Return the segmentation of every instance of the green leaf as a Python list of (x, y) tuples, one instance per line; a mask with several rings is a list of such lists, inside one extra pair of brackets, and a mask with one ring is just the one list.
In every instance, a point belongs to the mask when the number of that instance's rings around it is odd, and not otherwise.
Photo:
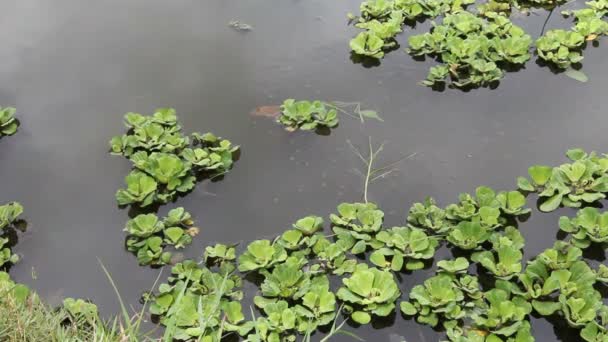
[(561, 194), (557, 194), (552, 196), (547, 199), (540, 205), (539, 209), (544, 212), (549, 212), (553, 211), (558, 208), (561, 203), (562, 199), (562, 195)]
[(402, 301), (400, 304), (400, 310), (406, 315), (411, 316), (416, 314), (418, 310), (417, 310), (415, 306), (409, 302), (405, 301)]
[(568, 68), (568, 69), (564, 71), (564, 75), (568, 76), (568, 77), (573, 79), (582, 83), (587, 83), (588, 79), (587, 75), (581, 71), (570, 68)]
[(360, 311), (356, 311), (351, 314), (352, 319), (357, 323), (362, 324), (367, 324), (371, 321), (371, 317), (368, 313)]
[(383, 122), (384, 120), (380, 117), (376, 111), (372, 110), (360, 110), (358, 113), (362, 116), (366, 118), (377, 119), (375, 120), (381, 121)]

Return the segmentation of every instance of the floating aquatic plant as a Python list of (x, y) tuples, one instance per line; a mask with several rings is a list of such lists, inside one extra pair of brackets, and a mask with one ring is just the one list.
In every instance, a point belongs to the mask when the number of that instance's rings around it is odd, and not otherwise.
[(365, 252), (368, 246), (375, 248), (381, 247), (382, 243), (378, 241), (375, 237), (382, 227), (384, 214), (374, 203), (342, 203), (337, 208), (339, 214), (331, 214), (330, 219), (332, 223), (332, 230), (337, 235), (338, 239), (344, 241), (353, 254), (359, 254)]
[(175, 248), (182, 248), (188, 245), (192, 242), (192, 237), (198, 234), (198, 228), (192, 226), (194, 223), (189, 213), (184, 210), (185, 209), (180, 207), (171, 210), (165, 218), (161, 220), (154, 214), (141, 214), (128, 221), (124, 230), (129, 234), (126, 241), (126, 245), (128, 250), (136, 254), (140, 265), (161, 265), (169, 263), (171, 257), (171, 253), (164, 250), (165, 246), (172, 246)]
[(554, 29), (548, 31), (536, 41), (536, 48), (539, 58), (551, 64), (559, 69), (566, 69), (581, 62), (583, 58), (582, 52), (588, 41), (596, 41), (600, 36), (608, 34), (608, 22), (602, 19), (606, 14), (607, 1), (603, 0), (586, 2), (586, 8), (580, 9), (570, 12), (564, 12), (564, 14), (573, 16), (574, 20), (574, 25), (570, 30), (558, 29)]
[(357, 17), (351, 14), (351, 20), (356, 21), (355, 26), (366, 31), (361, 32), (354, 38), (350, 42), (351, 50), (356, 54), (379, 59), (383, 57), (386, 51), (391, 49), (396, 46), (395, 36), (402, 31), (402, 26), (407, 22), (413, 22), (419, 19), (426, 18), (433, 18), (443, 14), (461, 11), (468, 4), (474, 3), (472, 0), (459, 1), (445, 0), (369, 0), (362, 3), (360, 7), (361, 16)]
[(161, 284), (158, 288), (158, 293), (153, 296), (153, 301), (150, 307), (150, 312), (160, 317), (161, 324), (170, 326), (172, 330), (172, 337), (179, 340), (188, 340), (192, 339), (219, 342), (223, 334), (236, 333), (245, 336), (253, 327), (252, 322), (246, 321), (241, 306), (242, 293), (240, 290), (241, 278), (233, 274), (224, 274), (213, 271), (192, 261), (186, 261), (175, 265), (172, 269), (172, 274), (166, 283)]
[(445, 210), (437, 206), (435, 200), (429, 197), (425, 201), (424, 203), (416, 203), (410, 208), (408, 218), (407, 217), (408, 226), (416, 228), (423, 228), (429, 233), (435, 235), (444, 235), (452, 229), (452, 224), (447, 220)]
[(385, 245), (373, 252), (370, 256), (370, 261), (377, 266), (381, 268), (389, 268), (394, 271), (409, 270), (416, 270), (424, 267), (424, 261), (433, 258), (436, 248), (440, 242), (436, 239), (428, 236), (422, 229), (405, 227), (394, 227), (390, 229), (381, 231), (376, 235), (376, 239)]
[(588, 248), (592, 243), (596, 243), (606, 245), (608, 242), (608, 212), (600, 213), (599, 209), (590, 207), (586, 207), (578, 211), (576, 217), (571, 219), (564, 216), (560, 217), (559, 224), (561, 230), (568, 233), (572, 234), (572, 243), (579, 248)]
[[(202, 265), (188, 260), (175, 266), (167, 284), (162, 284), (152, 309), (165, 325), (178, 324), (176, 338), (216, 341), (215, 337), (233, 333), (241, 334), (247, 341), (296, 341), (299, 334), (310, 337), (318, 327), (329, 325), (341, 311), (356, 323), (367, 324), (375, 317), (386, 317), (395, 311), (395, 302), (402, 293), (394, 276), (403, 270), (416, 270), (433, 258), (438, 247), (444, 241), (460, 250), (457, 258), (438, 261), (436, 275), (413, 287), (407, 300), (400, 303), (400, 310), (406, 316), (414, 316), (418, 322), (444, 330), (449, 341), (458, 342), (533, 342), (529, 317), (531, 313), (559, 318), (579, 332), (585, 341), (604, 342), (608, 309), (602, 302), (602, 293), (595, 287), (600, 283), (608, 283), (608, 267), (602, 264), (593, 268), (583, 259), (583, 249), (593, 242), (602, 242), (603, 213), (594, 208), (584, 208), (573, 218), (562, 217), (560, 225), (574, 236), (571, 241), (559, 241), (525, 264), (523, 260), (524, 238), (515, 225), (530, 213), (524, 194), (518, 191), (496, 191), (483, 186), (476, 189), (475, 194), (460, 194), (458, 202), (441, 209), (431, 198), (410, 208), (406, 227), (383, 228), (384, 213), (373, 203), (342, 203), (330, 218), (333, 235), (326, 236), (323, 231), (323, 218), (312, 215), (297, 220), (290, 228), (274, 239), (256, 240), (250, 243), (239, 256), (235, 246), (217, 244), (206, 248)], [(576, 183), (576, 165), (554, 168), (541, 166), (530, 168), (531, 180), (518, 180), (522, 191), (544, 191), (557, 172), (569, 179), (570, 193), (587, 186), (586, 182)], [(236, 273), (237, 269), (258, 285), (250, 320), (245, 320), (239, 302), (244, 295), (239, 288), (244, 275)], [(601, 166), (605, 163), (602, 158), (575, 149), (567, 153), (574, 162), (585, 160)], [(132, 229), (139, 234), (159, 234), (159, 224), (150, 217), (150, 224)], [(482, 287), (478, 277), (468, 273), (475, 266), (487, 276)], [(187, 221), (189, 216), (171, 215), (173, 224)], [(602, 172), (594, 173), (591, 182), (603, 177)], [(341, 280), (342, 285), (336, 289), (333, 280)], [(187, 297), (185, 305), (179, 302)]]
[(273, 265), (283, 261), (287, 259), (287, 253), (283, 247), (276, 243), (273, 243), (268, 240), (257, 240), (252, 242), (247, 246), (247, 250), (238, 257), (238, 269), (242, 272), (255, 270), (264, 268), (268, 268)]
[[(521, 272), (522, 268), (522, 262), (523, 254), (520, 249), (523, 248), (523, 243), (519, 244), (510, 237), (497, 237), (495, 234), (492, 243), (493, 247), (491, 251), (485, 251), (474, 253), (471, 258), (471, 260), (477, 262), (493, 274), (496, 278), (508, 280)], [(513, 229), (509, 231), (514, 234), (523, 241), (523, 239), (517, 230), (511, 227)]]
[(567, 155), (572, 162), (563, 164), (553, 168), (547, 166), (537, 165), (530, 167), (528, 171), (531, 181), (522, 177), (518, 178), (518, 185), (521, 190), (532, 192), (537, 192), (542, 201), (539, 207), (541, 211), (548, 212), (555, 210), (561, 205), (569, 207), (579, 207), (585, 203), (592, 203), (605, 198), (605, 194), (608, 190), (608, 158), (598, 156), (595, 152), (587, 153), (580, 149), (568, 150)]
[(389, 315), (395, 309), (395, 301), (400, 295), (400, 291), (395, 280), (393, 275), (389, 272), (373, 268), (360, 267), (354, 271), (351, 277), (342, 279), (344, 285), (338, 291), (336, 295), (338, 298), (346, 303), (345, 309), (351, 313), (351, 318), (356, 322), (360, 324), (366, 324), (370, 322), (372, 315), (384, 317)]
[(330, 107), (328, 108), (322, 101), (307, 101), (305, 100), (297, 101), (293, 99), (286, 99), (281, 106), (281, 113), (277, 119), (278, 122), (285, 126), (288, 130), (293, 131), (298, 129), (305, 130), (313, 130), (320, 127), (334, 128), (338, 123), (337, 111)]
[(10, 234), (9, 230), (14, 228), (14, 226), (18, 221), (19, 216), (23, 213), (23, 208), (21, 204), (17, 202), (12, 202), (7, 204), (0, 206), (0, 268), (3, 268), (8, 265), (17, 263), (19, 260), (19, 256), (11, 251), (11, 244), (8, 235)]
[(125, 156), (133, 162), (134, 169), (125, 179), (127, 187), (117, 191), (116, 198), (119, 205), (127, 205), (136, 204), (143, 207), (156, 203), (166, 203), (175, 199), (177, 193), (185, 193), (193, 189), (198, 177), (202, 175), (220, 175), (229, 171), (234, 163), (234, 155), (239, 146), (233, 146), (229, 140), (221, 139), (210, 133), (203, 134), (193, 133), (190, 137), (183, 135), (181, 126), (178, 122), (175, 110), (171, 109), (158, 109), (152, 116), (146, 116), (136, 113), (126, 113), (125, 118), (125, 124), (128, 129), (127, 135), (113, 137), (110, 142), (112, 154)]
[[(508, 70), (521, 68), (530, 58), (531, 37), (522, 29), (512, 24), (509, 18), (513, 9), (527, 14), (531, 9), (540, 8), (552, 11), (565, 1), (541, 0), (491, 0), (478, 3), (475, 10), (468, 10), (467, 6), (476, 2), (471, 0), (369, 0), (361, 3), (359, 16), (349, 14), (350, 22), (364, 31), (356, 35), (349, 44), (354, 54), (381, 60), (385, 54), (397, 47), (396, 37), (403, 29), (404, 24), (413, 26), (418, 22), (443, 16), (443, 22), (439, 24), (434, 23), (429, 33), (409, 36), (409, 53), (414, 56), (428, 56), (442, 63), (430, 68), (426, 79), (420, 84), (436, 87), (441, 87), (451, 78), (451, 85), (457, 88), (466, 88), (496, 85)], [(578, 80), (586, 80), (586, 75), (570, 67), (579, 68), (587, 42), (594, 42), (608, 33), (608, 22), (605, 18), (608, 6), (606, 0), (593, 0), (586, 3), (585, 8), (572, 11), (561, 11), (566, 16), (571, 16), (573, 20), (571, 29), (553, 29), (547, 31), (535, 41), (537, 58), (560, 70), (567, 70), (567, 75)]]
[(460, 88), (486, 86), (498, 81), (504, 76), (504, 65), (523, 65), (530, 57), (528, 50), (532, 39), (519, 27), (503, 16), (492, 16), (487, 19), (483, 19), (468, 12), (460, 12), (445, 16), (442, 24), (435, 26), (431, 32), (420, 35), (409, 36), (409, 53), (414, 56), (435, 56), (444, 64), (432, 68), (426, 80), (422, 81), (423, 85), (433, 86), (439, 83), (444, 83), (446, 78), (451, 77), (453, 85)]
[(426, 324), (435, 327), (441, 322), (451, 322), (461, 320), (466, 314), (466, 310), (473, 308), (481, 297), (481, 292), (477, 278), (466, 274), (466, 270), (469, 265), (468, 261), (464, 258), (443, 262), (440, 266), (438, 274), (425, 280), (423, 284), (414, 286), (410, 292), (408, 301), (401, 302), (400, 307), (402, 313), (408, 316), (416, 316), (417, 321), (422, 324)]
[(6, 107), (4, 108), (0, 107), (0, 138), (4, 135), (13, 135), (17, 130), (19, 126), (19, 121), (15, 117), (16, 109), (12, 107)]

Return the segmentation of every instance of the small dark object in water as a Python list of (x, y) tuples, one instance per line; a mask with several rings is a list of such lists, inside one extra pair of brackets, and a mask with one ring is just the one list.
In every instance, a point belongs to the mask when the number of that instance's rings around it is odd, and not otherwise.
[(253, 30), (253, 28), (252, 26), (245, 23), (241, 22), (237, 20), (231, 20), (228, 25), (238, 31), (245, 32), (247, 32)]
[(267, 105), (269, 106), (264, 106), (256, 107), (250, 114), (254, 116), (271, 117), (278, 117), (281, 113), (281, 106), (279, 105)]

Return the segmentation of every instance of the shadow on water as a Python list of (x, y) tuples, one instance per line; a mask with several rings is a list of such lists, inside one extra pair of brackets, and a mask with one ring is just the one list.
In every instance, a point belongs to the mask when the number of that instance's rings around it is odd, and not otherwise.
[(381, 63), (380, 60), (372, 57), (360, 55), (353, 52), (351, 52), (350, 56), (350, 60), (355, 64), (360, 64), (365, 68), (371, 68), (380, 66)]
[(542, 318), (545, 319), (553, 326), (553, 330), (556, 337), (558, 341), (569, 342), (581, 342), (585, 341), (580, 337), (580, 331), (577, 329), (571, 327), (566, 323), (564, 318), (559, 316), (553, 315), (554, 316), (544, 317)]

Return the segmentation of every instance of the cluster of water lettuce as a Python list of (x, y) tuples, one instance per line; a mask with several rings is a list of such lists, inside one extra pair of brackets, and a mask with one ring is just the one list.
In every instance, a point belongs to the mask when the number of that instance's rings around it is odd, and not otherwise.
[(304, 130), (312, 130), (323, 127), (330, 128), (336, 127), (338, 123), (338, 118), (336, 109), (328, 108), (324, 102), (318, 101), (309, 101), (303, 100), (297, 101), (293, 99), (286, 99), (280, 107), (280, 114), (277, 119), (279, 123), (285, 126), (287, 130), (294, 131), (299, 129)]
[(498, 81), (502, 78), (506, 69), (521, 66), (530, 58), (529, 47), (532, 41), (531, 37), (505, 17), (498, 15), (494, 15), (482, 18), (466, 11), (447, 15), (440, 24), (435, 26), (431, 32), (419, 35), (409, 36), (409, 53), (414, 56), (430, 56), (436, 58), (441, 64), (431, 68), (427, 77), (422, 83), (430, 86), (445, 82), (446, 78), (450, 77), (454, 86), (462, 88), (473, 86), (486, 86)]
[(129, 158), (134, 168), (125, 179), (127, 188), (118, 190), (116, 194), (116, 198), (119, 205), (137, 205), (143, 207), (156, 203), (163, 204), (174, 200), (178, 193), (186, 193), (193, 189), (198, 177), (206, 175), (214, 176), (228, 172), (234, 163), (234, 155), (239, 146), (233, 146), (229, 140), (219, 138), (210, 133), (203, 134), (193, 133), (190, 137), (183, 135), (174, 109), (158, 109), (152, 116), (146, 116), (136, 113), (126, 113), (125, 118), (125, 124), (129, 130), (126, 134), (112, 138), (110, 142), (112, 154), (119, 155)]
[(16, 202), (12, 202), (1, 206), (0, 207), (0, 268), (4, 268), (19, 261), (19, 256), (11, 252), (11, 240), (9, 237), (14, 231), (19, 217), (23, 212), (23, 208), (21, 204)]
[[(437, 274), (411, 289), (409, 299), (399, 303), (404, 316), (414, 316), (418, 322), (443, 329), (451, 342), (534, 342), (529, 319), (533, 312), (543, 316), (562, 317), (567, 324), (580, 330), (581, 337), (587, 342), (605, 342), (607, 338), (608, 309), (597, 286), (608, 281), (608, 267), (602, 264), (594, 270), (583, 258), (581, 249), (594, 244), (606, 251), (606, 215), (593, 208), (584, 208), (572, 219), (560, 218), (560, 227), (573, 235), (569, 241), (560, 241), (525, 264), (522, 251), (525, 241), (517, 228), (518, 221), (525, 220), (530, 213), (524, 193), (517, 191), (496, 192), (488, 187), (478, 187), (474, 195), (462, 194), (458, 202), (441, 209), (431, 198), (411, 206), (405, 227), (384, 227), (384, 213), (373, 203), (342, 203), (330, 217), (332, 234), (323, 233), (323, 218), (309, 215), (294, 223), (293, 227), (274, 239), (253, 240), (240, 255), (235, 247), (219, 244), (206, 249), (203, 262), (186, 261), (174, 266), (168, 282), (160, 286), (157, 294), (153, 294), (151, 310), (167, 326), (177, 325), (176, 338), (187, 340), (219, 341), (226, 333), (237, 333), (249, 341), (295, 341), (298, 335), (310, 336), (317, 328), (335, 323), (341, 312), (357, 323), (365, 324), (393, 313), (401, 293), (396, 276), (402, 272), (416, 270), (430, 265), (440, 245), (445, 244), (460, 256), (453, 260), (439, 260)], [(241, 288), (243, 277), (248, 279), (259, 288), (253, 300), (257, 314), (252, 308), (246, 319), (240, 301), (244, 298)], [(577, 161), (599, 159), (595, 153), (572, 150), (567, 154)], [(473, 264), (478, 266), (479, 275), (470, 273)]]
[(167, 216), (161, 220), (154, 214), (141, 214), (128, 221), (124, 230), (128, 232), (128, 236), (126, 242), (127, 249), (136, 254), (138, 260), (141, 265), (163, 265), (171, 262), (171, 253), (163, 249), (170, 245), (177, 249), (183, 248), (192, 242), (192, 237), (198, 234), (198, 228), (193, 227), (194, 222), (190, 214), (181, 207), (170, 210)]
[(446, 0), (371, 0), (363, 2), (360, 6), (360, 16), (350, 18), (356, 21), (355, 26), (365, 30), (357, 35), (350, 43), (351, 49), (357, 54), (379, 59), (383, 57), (385, 52), (396, 47), (395, 36), (402, 31), (402, 26), (406, 23), (412, 23), (418, 20), (432, 18), (450, 13), (456, 13), (464, 10), (466, 5), (473, 3), (473, 0), (458, 1)]
[[(530, 58), (531, 37), (508, 19), (512, 9), (544, 8), (552, 9), (559, 5), (560, 1), (542, 1), (492, 0), (478, 4), (474, 10), (467, 10), (467, 6), (476, 2), (472, 0), (367, 0), (360, 5), (360, 17), (351, 16), (357, 27), (365, 30), (351, 40), (350, 47), (355, 54), (381, 59), (387, 51), (397, 48), (395, 36), (401, 32), (404, 24), (443, 16), (442, 24), (434, 24), (429, 33), (410, 36), (408, 52), (414, 56), (429, 55), (442, 64), (431, 68), (426, 79), (420, 83), (429, 86), (443, 85), (448, 77), (452, 80), (452, 85), (459, 88), (494, 85), (504, 76), (504, 71), (522, 67)], [(535, 42), (538, 58), (560, 70), (569, 68), (574, 64), (577, 68), (583, 58), (582, 51), (589, 41), (596, 41), (608, 32), (608, 22), (603, 18), (608, 12), (608, 0), (593, 0), (586, 3), (586, 8), (563, 13), (574, 18), (574, 26), (569, 30), (557, 29), (549, 30)]]
[(15, 117), (16, 109), (12, 107), (8, 107), (4, 108), (0, 107), (0, 137), (4, 136), (13, 135), (17, 130), (19, 126), (19, 121)]
[[(183, 135), (175, 110), (166, 108), (157, 110), (150, 117), (135, 113), (127, 113), (124, 118), (128, 131), (125, 135), (113, 137), (110, 142), (111, 154), (126, 156), (133, 163), (133, 169), (126, 178), (127, 188), (118, 190), (115, 196), (119, 205), (133, 205), (145, 207), (155, 204), (163, 204), (173, 200), (180, 193), (185, 193), (192, 190), (197, 180), (205, 176), (212, 177), (224, 174), (232, 168), (238, 146), (233, 146), (229, 140), (219, 138), (211, 133), (193, 133), (189, 136)], [(198, 234), (199, 230), (195, 226), (190, 213), (180, 207), (172, 210), (161, 220), (153, 213), (141, 214), (128, 221), (124, 230), (128, 233), (126, 244), (127, 249), (136, 255), (140, 265), (163, 265), (171, 262), (171, 253), (165, 250), (165, 247), (183, 248), (192, 242), (192, 237)]]
[(526, 192), (537, 192), (542, 202), (539, 207), (541, 211), (548, 212), (555, 210), (561, 205), (568, 207), (578, 208), (585, 204), (589, 204), (605, 198), (608, 191), (608, 156), (599, 156), (594, 152), (588, 154), (580, 149), (570, 149), (566, 154), (572, 162), (563, 164), (557, 167), (553, 167), (541, 165), (534, 165), (527, 170), (531, 180), (521, 177), (517, 180), (519, 189)]
[(559, 69), (565, 69), (569, 67), (573, 64), (578, 64), (583, 59), (582, 52), (588, 42), (593, 42), (598, 41), (599, 37), (608, 33), (608, 22), (604, 21), (604, 17), (608, 12), (608, 1), (604, 0), (593, 0), (586, 3), (586, 8), (563, 13), (574, 18), (574, 24), (569, 30), (557, 29), (549, 30), (541, 37), (536, 41), (537, 51), (540, 58), (550, 63)]

